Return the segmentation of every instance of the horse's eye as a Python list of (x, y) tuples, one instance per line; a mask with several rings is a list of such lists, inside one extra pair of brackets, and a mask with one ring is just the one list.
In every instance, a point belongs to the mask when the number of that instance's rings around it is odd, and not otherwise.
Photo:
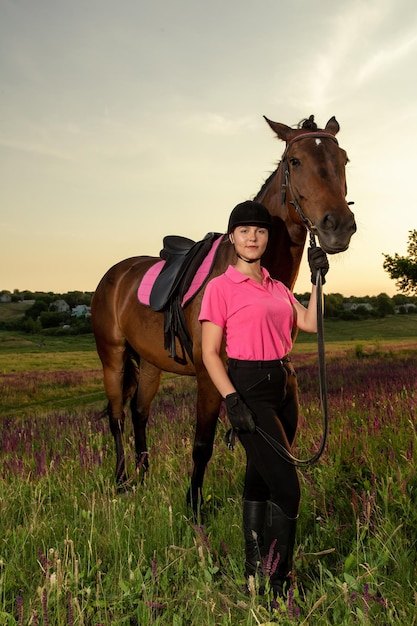
[(289, 159), (290, 163), (294, 168), (299, 166), (301, 164), (299, 159), (295, 158), (296, 157), (292, 157)]

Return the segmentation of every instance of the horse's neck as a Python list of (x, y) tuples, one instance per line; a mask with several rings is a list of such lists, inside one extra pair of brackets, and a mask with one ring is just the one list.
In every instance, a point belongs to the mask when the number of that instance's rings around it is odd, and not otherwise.
[(285, 202), (281, 203), (282, 177), (281, 164), (269, 181), (257, 196), (256, 200), (264, 204), (269, 210), (272, 216), (273, 224), (267, 249), (262, 259), (262, 263), (270, 273), (272, 277), (281, 280), (288, 288), (293, 289), (298, 275), (306, 238), (306, 229), (293, 221), (290, 216), (288, 191)]
[(305, 233), (303, 242), (295, 242), (291, 239), (289, 231), (283, 222), (277, 222), (275, 218), (267, 250), (262, 259), (262, 265), (265, 266), (273, 278), (277, 279), (284, 283), (288, 288), (292, 290), (297, 278), (304, 248), (305, 238)]

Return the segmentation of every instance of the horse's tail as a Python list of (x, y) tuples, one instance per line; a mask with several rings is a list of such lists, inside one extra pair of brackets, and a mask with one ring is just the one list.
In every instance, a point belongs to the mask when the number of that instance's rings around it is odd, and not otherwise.
[(123, 378), (123, 405), (130, 401), (136, 392), (138, 386), (139, 368), (139, 362), (140, 358), (137, 354), (133, 358), (130, 354), (125, 363), (125, 366)]

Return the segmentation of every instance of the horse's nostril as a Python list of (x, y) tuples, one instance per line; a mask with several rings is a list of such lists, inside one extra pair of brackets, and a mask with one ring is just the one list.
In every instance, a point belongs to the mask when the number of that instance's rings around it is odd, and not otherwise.
[(321, 226), (323, 230), (333, 230), (337, 229), (338, 221), (334, 215), (330, 214), (328, 214), (323, 218)]

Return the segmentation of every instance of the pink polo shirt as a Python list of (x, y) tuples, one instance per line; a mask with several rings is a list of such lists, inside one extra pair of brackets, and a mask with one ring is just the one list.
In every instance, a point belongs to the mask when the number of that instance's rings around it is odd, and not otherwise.
[(262, 285), (238, 271), (235, 267), (230, 265), (225, 273), (211, 280), (206, 287), (199, 317), (200, 322), (210, 321), (224, 329), (227, 357), (245, 360), (271, 360), (283, 358), (292, 348), (291, 333), (294, 323), (293, 303), (297, 301), (291, 291), (282, 283), (271, 278), (266, 268), (261, 268), (264, 277)]

